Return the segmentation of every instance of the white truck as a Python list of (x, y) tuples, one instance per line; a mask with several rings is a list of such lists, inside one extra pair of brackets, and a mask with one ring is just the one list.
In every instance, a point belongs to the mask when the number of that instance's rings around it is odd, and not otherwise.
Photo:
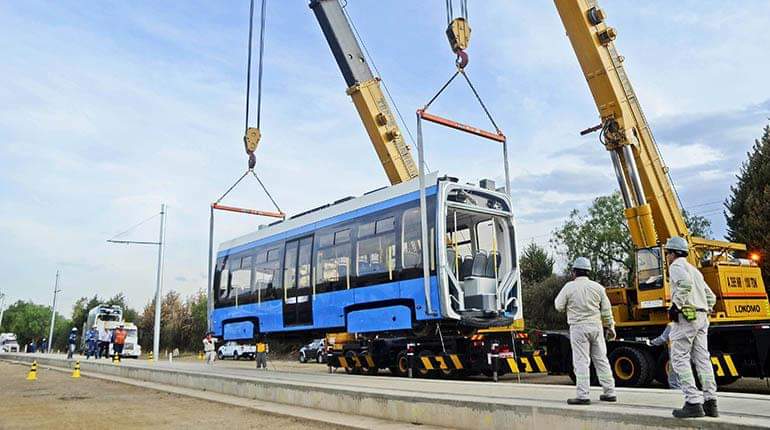
[[(96, 325), (100, 331), (102, 325), (111, 333), (122, 324), (127, 332), (123, 350), (121, 357), (138, 358), (141, 356), (141, 347), (138, 342), (138, 331), (137, 327), (134, 323), (124, 321), (121, 307), (116, 305), (99, 305), (89, 310), (87, 320), (81, 333), (85, 334), (87, 330)], [(114, 355), (113, 344), (109, 344), (109, 356)], [(85, 348), (85, 336), (82, 336), (83, 347)]]
[(12, 333), (2, 333), (0, 336), (0, 351), (5, 352), (19, 352), (20, 350), (16, 335)]
[(239, 344), (233, 341), (229, 341), (218, 348), (217, 355), (218, 359), (223, 359), (227, 357), (233, 358), (235, 361), (241, 358), (254, 359), (256, 352), (256, 345)]

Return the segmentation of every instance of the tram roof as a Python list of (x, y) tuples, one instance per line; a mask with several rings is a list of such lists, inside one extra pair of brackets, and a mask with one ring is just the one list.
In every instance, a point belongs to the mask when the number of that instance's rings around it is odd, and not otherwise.
[[(297, 214), (283, 221), (279, 221), (261, 229), (221, 243), (219, 247), (218, 255), (225, 251), (229, 254), (257, 245), (255, 242), (305, 227), (323, 221), (348, 215), (357, 210), (370, 207), (396, 199), (402, 198), (408, 195), (419, 191), (419, 181), (416, 177), (410, 181), (368, 192), (358, 197), (347, 197), (326, 205)], [(437, 184), (438, 172), (426, 174), (425, 179), (427, 189)]]

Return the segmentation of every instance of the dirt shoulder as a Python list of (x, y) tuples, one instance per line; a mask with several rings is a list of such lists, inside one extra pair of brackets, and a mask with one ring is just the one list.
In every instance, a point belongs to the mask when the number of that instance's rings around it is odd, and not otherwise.
[(275, 416), (244, 408), (190, 398), (178, 395), (85, 377), (74, 379), (62, 372), (40, 368), (37, 381), (25, 381), (28, 367), (0, 361), (0, 403), (2, 411), (0, 418), (0, 429), (50, 428), (65, 429), (100, 428), (135, 428), (172, 429), (184, 427), (218, 429), (279, 428), (283, 430), (303, 430), (317, 425), (304, 420)]

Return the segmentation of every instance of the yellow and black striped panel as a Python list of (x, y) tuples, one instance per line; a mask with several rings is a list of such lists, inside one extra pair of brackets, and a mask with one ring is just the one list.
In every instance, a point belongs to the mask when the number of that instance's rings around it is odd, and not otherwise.
[(366, 367), (371, 368), (375, 367), (375, 362), (372, 356), (368, 354), (364, 354), (360, 355), (356, 354), (349, 355), (351, 356), (337, 355), (330, 356), (328, 359), (329, 364), (333, 367), (340, 367), (349, 369)]
[(740, 376), (738, 370), (737, 370), (730, 354), (722, 354), (718, 355), (711, 355), (711, 362), (714, 368), (714, 373), (716, 377), (736, 377)]
[(460, 357), (456, 354), (445, 354), (447, 355), (423, 356), (415, 356), (415, 362), (418, 368), (429, 370), (461, 370), (465, 368)]
[(504, 368), (503, 366), (507, 367), (512, 373), (546, 373), (547, 369), (544, 360), (538, 350), (535, 353), (522, 355), (516, 358), (500, 358), (500, 366)]

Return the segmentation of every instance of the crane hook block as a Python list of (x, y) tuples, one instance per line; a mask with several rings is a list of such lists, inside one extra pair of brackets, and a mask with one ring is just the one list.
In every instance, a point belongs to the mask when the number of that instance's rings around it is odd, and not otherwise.
[(261, 133), (258, 128), (248, 127), (244, 139), (245, 149), (247, 153), (251, 154), (256, 150), (259, 143), (261, 137)]
[(466, 19), (459, 16), (451, 21), (447, 28), (446, 33), (452, 51), (456, 53), (467, 49), (469, 44), (471, 33), (471, 29)]

